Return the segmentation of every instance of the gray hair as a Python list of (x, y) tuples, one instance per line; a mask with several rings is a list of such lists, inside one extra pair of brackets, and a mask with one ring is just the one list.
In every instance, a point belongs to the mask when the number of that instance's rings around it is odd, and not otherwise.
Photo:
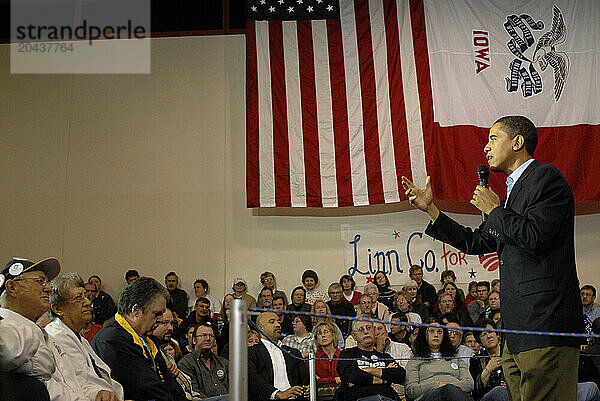
[[(371, 322), (363, 320), (353, 320), (352, 323), (352, 332), (358, 331), (357, 330), (357, 325), (361, 323), (369, 323), (373, 324), (373, 322)], [(367, 318), (369, 317), (364, 315), (362, 316), (356, 316), (358, 317)]]
[(365, 293), (370, 289), (375, 289), (378, 295), (379, 293), (379, 291), (377, 286), (373, 283), (368, 283), (364, 286), (363, 293)]
[(411, 279), (407, 280), (404, 286), (405, 289), (410, 287), (417, 288), (418, 288), (418, 285), (415, 280)]
[[(49, 301), (51, 306), (60, 306), (64, 305), (67, 301), (69, 297), (69, 291), (71, 288), (75, 288), (79, 287), (84, 288), (84, 282), (80, 276), (76, 273), (69, 273), (58, 277), (51, 281), (51, 285), (52, 291), (49, 296)], [(51, 307), (50, 310), (53, 316), (59, 316), (54, 313)]]
[(342, 289), (342, 287), (339, 283), (335, 282), (331, 284), (330, 284), (329, 288), (330, 290), (333, 289)]
[(169, 295), (165, 287), (153, 278), (147, 277), (140, 277), (125, 288), (122, 293), (119, 299), (118, 313), (124, 316), (130, 313), (135, 305), (137, 305), (142, 308), (143, 313), (147, 312), (157, 297), (161, 296), (165, 298), (166, 300), (169, 299)]

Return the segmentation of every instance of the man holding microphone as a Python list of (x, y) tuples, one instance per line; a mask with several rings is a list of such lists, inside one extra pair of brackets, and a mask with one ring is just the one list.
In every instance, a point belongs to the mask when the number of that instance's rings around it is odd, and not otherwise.
[[(490, 129), (487, 143), (483, 149), (491, 170), (508, 175), (506, 197), (502, 202), (492, 190), (478, 184), (470, 202), (488, 217), (475, 231), (461, 225), (443, 213), (435, 206), (429, 176), (424, 189), (416, 187), (407, 177), (402, 177), (403, 186), (411, 204), (426, 213), (431, 220), (425, 233), (468, 254), (482, 254), (495, 252), (499, 254), (503, 322), (506, 329), (583, 333), (581, 299), (571, 295), (578, 292), (579, 284), (576, 272), (574, 241), (574, 200), (570, 187), (559, 171), (552, 165), (542, 165), (532, 158), (538, 141), (536, 127), (528, 118), (520, 116), (506, 116), (496, 121)], [(580, 338), (506, 334), (503, 352), (502, 366), (512, 401), (577, 400), (577, 376)]]

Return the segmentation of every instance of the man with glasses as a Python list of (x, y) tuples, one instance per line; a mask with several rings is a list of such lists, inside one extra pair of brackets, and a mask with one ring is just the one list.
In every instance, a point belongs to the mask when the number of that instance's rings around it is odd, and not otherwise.
[(406, 371), (394, 362), (391, 355), (379, 351), (375, 348), (376, 342), (376, 336), (374, 324), (370, 322), (360, 321), (353, 321), (352, 330), (352, 336), (358, 346), (345, 349), (341, 351), (337, 369), (342, 382), (341, 399), (347, 400), (378, 400), (385, 401), (398, 399), (398, 395), (392, 387), (391, 383), (403, 384), (406, 376)]
[(229, 363), (226, 359), (215, 354), (212, 350), (215, 340), (215, 336), (212, 327), (204, 323), (200, 323), (196, 329), (193, 336), (194, 349), (180, 360), (178, 365), (179, 369), (190, 377), (193, 391), (199, 394), (201, 399), (214, 401), (221, 400), (228, 400), (229, 367)]
[[(327, 303), (332, 315), (348, 316), (352, 317), (356, 316), (356, 311), (353, 305), (342, 296), (342, 286), (338, 283), (333, 283), (329, 286), (328, 293), (330, 299)], [(336, 323), (344, 335), (350, 334), (350, 320), (336, 319)]]
[(50, 295), (50, 310), (54, 318), (44, 329), (54, 337), (55, 342), (59, 347), (59, 357), (57, 363), (74, 385), (78, 384), (89, 398), (95, 400), (123, 400), (123, 387), (110, 376), (111, 370), (108, 366), (93, 350), (87, 340), (79, 334), (92, 319), (92, 305), (90, 300), (85, 297), (84, 281), (75, 273), (71, 273), (57, 278), (51, 283), (52, 291)]
[(0, 395), (2, 399), (18, 399), (46, 399), (64, 395), (73, 399), (76, 393), (71, 389), (72, 396), (61, 388), (54, 359), (51, 340), (35, 322), (49, 309), (49, 295), (51, 291), (48, 281), (52, 279), (59, 273), (60, 265), (57, 259), (50, 258), (34, 263), (28, 260), (15, 258), (8, 262), (0, 273), (0, 316), (2, 320), (0, 327), (0, 372), (8, 377), (6, 382), (9, 386), (4, 395), (4, 388)]
[(460, 324), (458, 315), (455, 313), (447, 313), (442, 316), (442, 320), (445, 325), (447, 325), (449, 338), (452, 345), (455, 348), (457, 357), (463, 360), (466, 364), (468, 370), (470, 366), (470, 359), (474, 354), (473, 349), (462, 344), (463, 338), (463, 332), (459, 324)]
[(112, 370), (112, 375), (123, 385), (125, 399), (146, 400), (182, 401), (187, 399), (185, 394), (170, 372), (164, 359), (150, 336), (165, 312), (167, 299), (169, 295), (166, 289), (153, 278), (145, 277), (140, 277), (125, 288), (120, 297), (118, 305), (118, 311), (94, 337), (91, 344), (96, 353), (105, 361)]

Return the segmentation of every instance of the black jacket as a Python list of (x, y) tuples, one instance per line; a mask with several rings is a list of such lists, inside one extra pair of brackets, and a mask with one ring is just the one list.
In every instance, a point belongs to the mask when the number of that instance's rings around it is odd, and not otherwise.
[(181, 401), (186, 400), (185, 393), (166, 367), (166, 362), (158, 351), (154, 356), (155, 368), (151, 359), (144, 354), (142, 345), (136, 344), (135, 333), (128, 324), (122, 325), (112, 317), (107, 323), (93, 338), (91, 344), (96, 353), (111, 369), (111, 376), (123, 386), (125, 399), (129, 400), (144, 401), (152, 400), (161, 401)]
[[(398, 395), (389, 383), (403, 384), (406, 377), (406, 373), (405, 369), (401, 367), (395, 368), (386, 368), (386, 366), (393, 362), (392, 358), (389, 354), (376, 351), (366, 351), (362, 350), (357, 347), (343, 349), (340, 354), (340, 359), (337, 365), (337, 370), (342, 381), (341, 393), (343, 401), (349, 401), (373, 395), (382, 395), (397, 400)], [(382, 368), (382, 379), (387, 383), (383, 384), (373, 384), (373, 376), (360, 369), (359, 366), (368, 367)]]
[[(583, 314), (575, 262), (574, 233), (574, 200), (571, 190), (561, 173), (553, 165), (541, 165), (534, 160), (525, 170), (514, 185), (507, 206), (494, 208), (487, 220), (474, 231), (459, 224), (442, 213), (434, 223), (430, 223), (425, 232), (432, 237), (447, 243), (468, 254), (481, 254), (498, 252), (500, 265), (501, 307), (502, 320), (506, 329), (583, 333)], [(577, 338), (507, 334), (505, 339), (511, 354), (549, 346), (578, 346), (584, 342)]]
[[(273, 386), (274, 382), (274, 367), (269, 353), (266, 347), (261, 341), (248, 349), (248, 401), (269, 401), (271, 394), (277, 389)], [(286, 366), (287, 376), (291, 386), (304, 385), (309, 385), (308, 369), (299, 351), (286, 346), (281, 346)], [(292, 353), (295, 357), (288, 355)]]

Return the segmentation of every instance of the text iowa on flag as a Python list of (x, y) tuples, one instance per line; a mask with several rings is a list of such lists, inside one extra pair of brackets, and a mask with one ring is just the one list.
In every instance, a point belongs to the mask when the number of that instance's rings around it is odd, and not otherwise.
[[(319, 0), (253, 0), (248, 3), (247, 52), (247, 198), (249, 207), (297, 206), (319, 207), (379, 204), (405, 200), (399, 181), (403, 174), (422, 186), (427, 175), (431, 176), (434, 193), (437, 199), (468, 202), (477, 183), (475, 172), (478, 165), (485, 163), (482, 151), (490, 125), (502, 115), (527, 115), (538, 127), (540, 139), (534, 157), (542, 163), (554, 163), (568, 180), (578, 205), (600, 200), (600, 181), (591, 173), (600, 167), (600, 114), (596, 111), (600, 100), (600, 29), (600, 1), (584, 0), (575, 3), (565, 0), (502, 1), (372, 0), (343, 1)], [(502, 198), (504, 194), (504, 176), (492, 174), (490, 185)]]

